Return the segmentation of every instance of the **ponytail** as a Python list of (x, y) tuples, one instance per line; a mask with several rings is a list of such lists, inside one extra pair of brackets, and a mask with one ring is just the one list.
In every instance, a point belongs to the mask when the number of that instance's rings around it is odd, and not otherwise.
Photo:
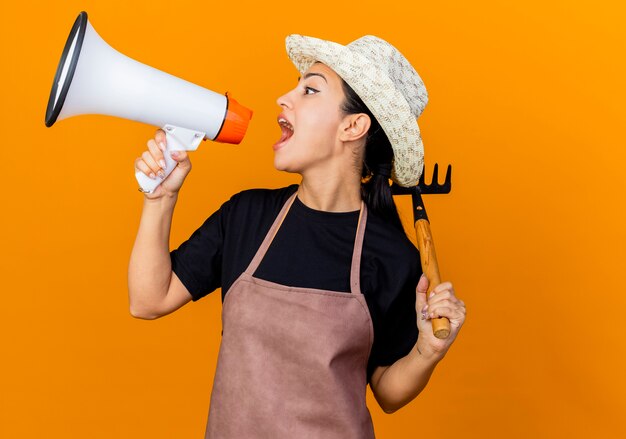
[(398, 229), (404, 231), (392, 194), (389, 183), (394, 155), (392, 147), (386, 135), (378, 122), (369, 109), (349, 85), (342, 79), (342, 85), (345, 96), (345, 100), (341, 110), (346, 114), (366, 113), (370, 118), (371, 123), (366, 140), (364, 160), (362, 171), (362, 182), (361, 189), (362, 197), (368, 208)]

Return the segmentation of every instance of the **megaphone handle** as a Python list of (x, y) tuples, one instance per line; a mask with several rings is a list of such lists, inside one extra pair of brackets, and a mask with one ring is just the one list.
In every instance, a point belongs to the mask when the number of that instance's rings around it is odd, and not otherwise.
[(137, 180), (142, 191), (146, 193), (152, 193), (163, 181), (173, 170), (177, 166), (177, 162), (170, 156), (170, 152), (175, 150), (166, 145), (166, 149), (164, 152), (164, 159), (166, 164), (166, 168), (164, 170), (164, 178), (157, 175), (155, 179), (151, 178), (143, 172), (139, 171), (135, 174)]
[(170, 155), (171, 151), (190, 151), (195, 150), (204, 137), (205, 133), (198, 132), (168, 125), (164, 127), (166, 135), (166, 147), (164, 153), (164, 158), (166, 165), (164, 172), (164, 178), (157, 175), (154, 180), (139, 170), (135, 174), (136, 178), (142, 191), (146, 193), (152, 193), (169, 175), (178, 164)]

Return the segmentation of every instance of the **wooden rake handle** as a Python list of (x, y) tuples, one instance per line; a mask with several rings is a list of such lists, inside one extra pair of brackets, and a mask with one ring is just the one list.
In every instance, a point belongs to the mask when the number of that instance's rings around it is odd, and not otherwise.
[[(420, 219), (415, 222), (415, 226), (418, 248), (420, 255), (422, 269), (429, 281), (429, 285), (427, 293), (427, 298), (432, 289), (441, 283), (440, 275), (436, 256), (434, 243), (432, 237), (428, 220), (424, 219)], [(440, 339), (444, 339), (448, 337), (450, 333), (450, 321), (445, 317), (441, 317), (432, 319), (432, 325), (434, 336)]]

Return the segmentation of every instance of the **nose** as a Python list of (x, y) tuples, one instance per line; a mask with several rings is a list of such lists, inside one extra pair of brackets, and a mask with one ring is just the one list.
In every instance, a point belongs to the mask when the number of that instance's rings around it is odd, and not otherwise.
[(276, 102), (279, 106), (285, 109), (291, 108), (292, 104), (290, 97), (290, 92), (288, 92), (278, 98)]

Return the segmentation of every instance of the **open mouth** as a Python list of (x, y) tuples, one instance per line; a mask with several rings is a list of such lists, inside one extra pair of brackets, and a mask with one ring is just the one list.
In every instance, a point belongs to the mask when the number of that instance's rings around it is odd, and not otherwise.
[(294, 133), (294, 129), (290, 122), (285, 118), (279, 115), (278, 123), (281, 128), (282, 133), (280, 138), (274, 146), (274, 149), (277, 149), (283, 146)]

